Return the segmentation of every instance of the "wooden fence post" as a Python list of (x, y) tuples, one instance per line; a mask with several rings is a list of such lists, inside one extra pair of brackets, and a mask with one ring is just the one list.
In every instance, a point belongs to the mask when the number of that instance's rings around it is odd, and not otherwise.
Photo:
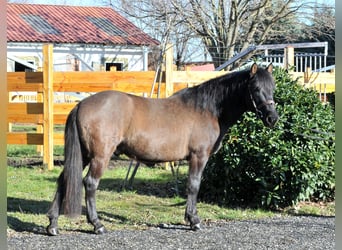
[[(166, 98), (172, 95), (174, 90), (173, 85), (173, 44), (168, 44), (166, 45), (165, 54), (165, 85), (166, 83), (165, 90), (165, 96)], [(164, 164), (164, 168), (165, 170), (168, 169), (169, 163), (171, 167), (171, 162)]]
[(293, 66), (294, 66), (294, 47), (290, 46), (284, 48), (284, 68), (288, 70), (290, 70), (290, 67)]
[(165, 92), (165, 97), (168, 97), (172, 95), (173, 93), (173, 45), (171, 44), (167, 44), (165, 52), (165, 74), (166, 74), (165, 78), (166, 86)]
[(50, 170), (52, 170), (54, 165), (53, 158), (53, 124), (54, 126), (53, 117), (53, 105), (54, 101), (53, 88), (53, 44), (44, 44), (43, 47), (43, 106), (44, 112), (43, 117), (43, 165), (46, 166)]
[(310, 77), (310, 76), (312, 73), (312, 71), (310, 67), (308, 67), (305, 69), (304, 76), (304, 84), (309, 83)]

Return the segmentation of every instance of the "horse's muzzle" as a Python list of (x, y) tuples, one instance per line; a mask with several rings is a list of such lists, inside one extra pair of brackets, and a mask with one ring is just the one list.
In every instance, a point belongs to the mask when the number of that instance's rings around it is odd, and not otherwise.
[(263, 120), (264, 125), (268, 127), (273, 128), (277, 121), (278, 121), (279, 117), (277, 113), (275, 112), (271, 112), (273, 113), (269, 113)]

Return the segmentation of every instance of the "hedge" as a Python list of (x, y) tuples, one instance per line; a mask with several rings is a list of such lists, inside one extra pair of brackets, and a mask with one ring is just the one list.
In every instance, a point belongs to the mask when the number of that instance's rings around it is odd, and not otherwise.
[(335, 122), (333, 105), (324, 104), (319, 100), (315, 91), (310, 89), (305, 89), (294, 81), (284, 69), (276, 67), (273, 74), (277, 85), (274, 98), (277, 104), (276, 108), (281, 118), (273, 129), (265, 128), (253, 113), (246, 113), (238, 123), (232, 127), (224, 138), (221, 149), (210, 158), (204, 172), (199, 197), (202, 201), (217, 203), (226, 206), (248, 206), (270, 208), (277, 208), (295, 204), (300, 201), (309, 200), (334, 200), (335, 191)]

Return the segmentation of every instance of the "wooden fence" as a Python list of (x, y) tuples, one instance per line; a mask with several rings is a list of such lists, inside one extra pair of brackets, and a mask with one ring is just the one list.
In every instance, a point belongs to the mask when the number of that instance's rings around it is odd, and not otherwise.
[(335, 92), (335, 72), (314, 72), (309, 68), (308, 67), (304, 73), (295, 72), (291, 73), (294, 79), (298, 79), (298, 83), (302, 85), (306, 88), (312, 88), (316, 90), (318, 92), (320, 100), (321, 100), (326, 103), (327, 99), (327, 94)]
[[(54, 133), (54, 125), (61, 124), (65, 124), (66, 118), (71, 109), (77, 104), (75, 103), (58, 103), (54, 102), (54, 93), (59, 92), (88, 92), (92, 93), (107, 90), (117, 90), (138, 95), (149, 96), (152, 92), (152, 97), (156, 97), (159, 93), (161, 98), (169, 96), (174, 92), (187, 87), (200, 83), (204, 81), (228, 73), (223, 71), (203, 72), (179, 71), (174, 71), (172, 63), (173, 59), (173, 53), (170, 48), (166, 56), (166, 65), (165, 70), (160, 77), (161, 81), (161, 85), (156, 84), (153, 90), (151, 90), (155, 77), (155, 71), (138, 72), (53, 72), (53, 46), (49, 44), (43, 47), (43, 72), (11, 72), (7, 73), (7, 83), (9, 93), (30, 91), (37, 93), (37, 102), (13, 102), (10, 100), (8, 104), (8, 124), (16, 123), (33, 124), (37, 125), (37, 133), (16, 132), (8, 131), (7, 136), (7, 144), (16, 144), (42, 145), (43, 163), (49, 169), (53, 169), (53, 145), (64, 145), (64, 133)], [(316, 82), (323, 73), (309, 73), (303, 76), (303, 83)], [(329, 76), (329, 82), (333, 78)]]
[[(320, 99), (323, 101), (327, 101), (327, 93), (335, 92), (335, 72), (315, 72), (311, 71), (311, 68), (307, 67), (304, 73), (302, 72), (290, 72), (294, 79), (298, 79), (298, 83), (302, 85), (306, 88), (313, 88), (317, 90), (319, 94)], [(290, 70), (295, 64), (295, 59), (296, 57), (294, 51), (294, 47), (289, 46), (284, 49), (284, 67)]]

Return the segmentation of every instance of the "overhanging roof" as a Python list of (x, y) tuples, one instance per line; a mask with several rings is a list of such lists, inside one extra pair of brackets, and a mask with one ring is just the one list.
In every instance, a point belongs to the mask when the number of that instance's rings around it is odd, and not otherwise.
[(7, 8), (7, 42), (30, 42), (73, 43), (116, 45), (157, 45), (160, 43), (145, 33), (113, 9), (108, 7), (87, 7), (73, 6), (53, 5), (31, 4), (16, 4), (8, 3)]

